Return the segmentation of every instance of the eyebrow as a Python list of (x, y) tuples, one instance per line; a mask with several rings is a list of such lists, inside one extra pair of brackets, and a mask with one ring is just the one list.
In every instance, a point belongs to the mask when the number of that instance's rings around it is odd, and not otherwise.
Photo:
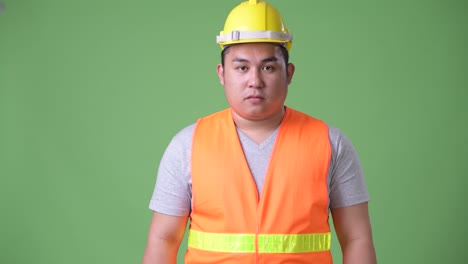
[[(278, 61), (278, 58), (275, 56), (270, 56), (272, 57), (268, 57), (262, 60), (262, 63), (269, 62), (274, 62)], [(234, 62), (249, 62), (249, 60), (242, 58), (237, 57), (232, 60)]]

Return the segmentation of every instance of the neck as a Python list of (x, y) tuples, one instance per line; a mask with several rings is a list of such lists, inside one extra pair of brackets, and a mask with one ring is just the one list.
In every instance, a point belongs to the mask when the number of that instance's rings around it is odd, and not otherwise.
[(265, 140), (272, 134), (281, 123), (285, 113), (285, 108), (283, 107), (279, 112), (269, 117), (262, 119), (250, 119), (240, 116), (233, 111), (232, 114), (234, 121), (236, 125), (241, 131), (258, 144), (262, 143)]

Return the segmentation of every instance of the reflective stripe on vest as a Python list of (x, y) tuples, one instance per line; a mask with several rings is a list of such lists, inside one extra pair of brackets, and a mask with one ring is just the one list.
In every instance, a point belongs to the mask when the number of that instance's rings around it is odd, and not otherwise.
[[(258, 234), (258, 253), (301, 253), (325, 251), (330, 250), (331, 233), (319, 233), (317, 234), (292, 234), (288, 235), (280, 234)], [(255, 253), (255, 234), (235, 234), (209, 233), (193, 230), (189, 230), (188, 245), (190, 247), (202, 250), (218, 252), (241, 253)]]

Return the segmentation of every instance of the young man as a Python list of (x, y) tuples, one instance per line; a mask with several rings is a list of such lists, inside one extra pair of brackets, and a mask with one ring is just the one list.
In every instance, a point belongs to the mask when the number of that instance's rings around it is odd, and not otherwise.
[(351, 144), (341, 132), (319, 120), (284, 105), (290, 83), (294, 74), (294, 65), (287, 60), (292, 41), (277, 10), (264, 2), (251, 0), (239, 5), (231, 11), (218, 41), (222, 48), (222, 63), (217, 66), (217, 72), (230, 108), (200, 119), (177, 134), (170, 143), (161, 161), (156, 185), (150, 207), (154, 212), (150, 227), (143, 263), (176, 263), (176, 256), (190, 217), (189, 245), (185, 257), (185, 263), (331, 263), (330, 245), (329, 210), (332, 214), (333, 221), (342, 250), (344, 263), (376, 264), (367, 204), (369, 200), (358, 158)]

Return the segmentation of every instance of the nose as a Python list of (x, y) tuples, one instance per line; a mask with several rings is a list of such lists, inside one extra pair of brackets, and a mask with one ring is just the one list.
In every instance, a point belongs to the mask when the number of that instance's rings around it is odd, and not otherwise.
[(249, 78), (249, 87), (252, 88), (263, 88), (264, 86), (264, 84), (263, 79), (261, 74), (261, 70), (257, 69), (252, 69), (254, 70), (251, 70)]

